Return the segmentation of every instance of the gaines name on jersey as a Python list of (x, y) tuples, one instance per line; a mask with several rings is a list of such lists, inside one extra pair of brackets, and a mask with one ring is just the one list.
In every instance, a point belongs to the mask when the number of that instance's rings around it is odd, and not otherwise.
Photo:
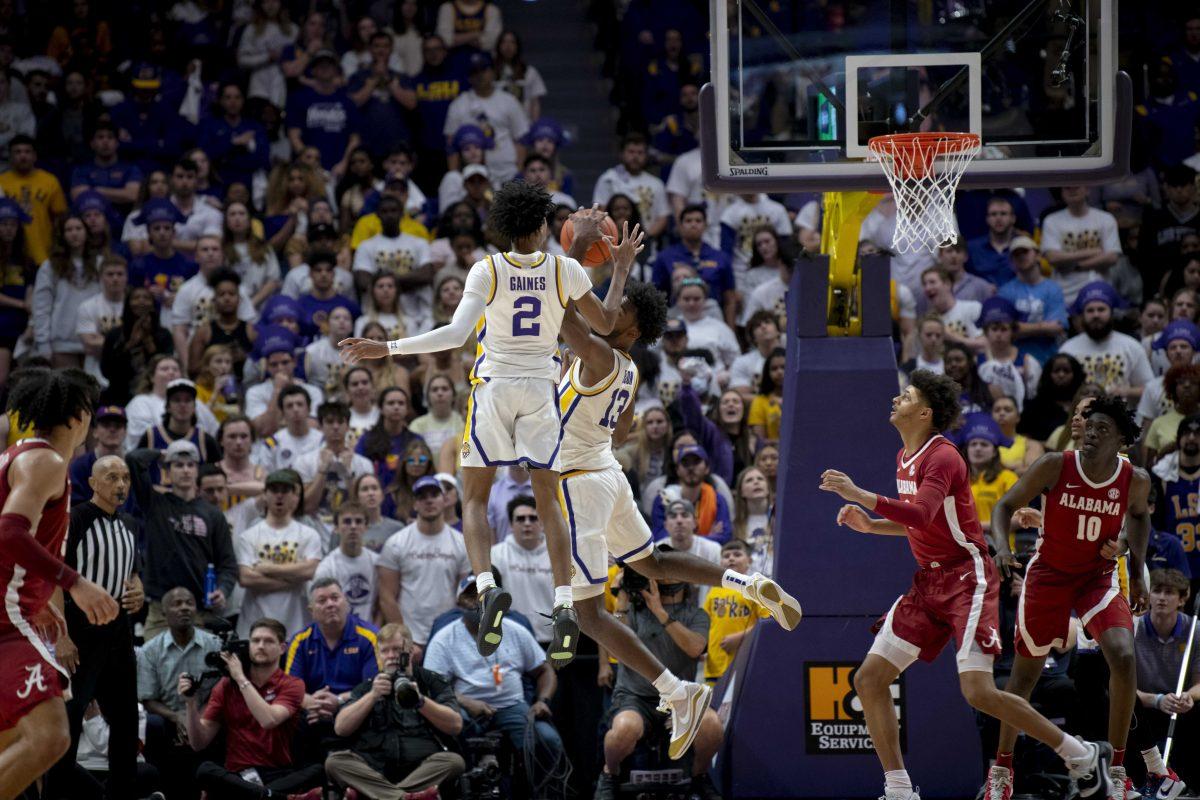
[(509, 275), (509, 290), (514, 292), (527, 291), (545, 291), (547, 287), (545, 276), (535, 276)]

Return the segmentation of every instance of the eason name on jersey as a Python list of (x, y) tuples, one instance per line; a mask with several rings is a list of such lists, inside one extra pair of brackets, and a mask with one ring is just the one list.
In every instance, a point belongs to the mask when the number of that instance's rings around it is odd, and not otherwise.
[(545, 276), (522, 276), (512, 275), (510, 278), (510, 291), (544, 291), (546, 288), (546, 280)]
[(1121, 504), (1117, 501), (1105, 500), (1089, 497), (1084, 497), (1068, 494), (1062, 494), (1059, 502), (1064, 507), (1085, 512), (1118, 516), (1121, 512)]

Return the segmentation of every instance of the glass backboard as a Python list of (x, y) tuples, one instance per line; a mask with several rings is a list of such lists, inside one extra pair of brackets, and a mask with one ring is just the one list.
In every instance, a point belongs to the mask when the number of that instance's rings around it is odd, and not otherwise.
[(887, 188), (878, 165), (867, 160), (867, 140), (881, 134), (926, 131), (962, 131), (980, 134), (983, 148), (961, 182), (961, 187), (1058, 185), (1109, 181), (1127, 172), (1132, 102), (1130, 80), (1116, 69), (1116, 0), (711, 0), (712, 82), (702, 93), (702, 148), (707, 188), (728, 191), (811, 191)]

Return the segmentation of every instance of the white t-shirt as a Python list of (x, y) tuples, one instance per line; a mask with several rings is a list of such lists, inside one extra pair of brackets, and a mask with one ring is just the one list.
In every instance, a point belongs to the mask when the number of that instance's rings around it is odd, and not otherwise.
[(268, 472), (280, 469), (295, 468), (295, 461), (302, 454), (319, 450), (323, 442), (323, 435), (318, 429), (311, 429), (302, 437), (294, 436), (286, 427), (282, 427), (272, 435), (264, 438), (254, 445), (251, 455), (252, 462), (262, 465)]
[(669, 198), (676, 195), (682, 197), (686, 205), (703, 203), (706, 208), (707, 226), (703, 241), (710, 246), (719, 249), (721, 244), (720, 222), (722, 214), (737, 199), (736, 195), (724, 193), (717, 194), (705, 190), (702, 179), (700, 149), (696, 148), (681, 155), (674, 161), (665, 187)]
[(234, 243), (234, 250), (239, 261), (231, 266), (242, 279), (241, 287), (249, 296), (253, 297), (268, 283), (281, 280), (281, 269), (277, 258), (273, 250), (268, 247), (261, 262), (256, 262), (251, 259), (248, 247), (245, 243)]
[(1160, 375), (1153, 378), (1145, 384), (1137, 409), (1137, 421), (1140, 426), (1168, 412), (1172, 404), (1165, 395), (1164, 377)]
[(947, 312), (937, 312), (946, 330), (963, 337), (973, 338), (983, 335), (976, 323), (981, 313), (981, 303), (976, 301), (956, 300), (953, 306)]
[(753, 238), (755, 232), (762, 227), (771, 227), (779, 237), (791, 237), (793, 233), (792, 223), (784, 206), (763, 194), (759, 194), (754, 202), (747, 202), (739, 197), (721, 214), (720, 221), (721, 226), (731, 229), (735, 237), (733, 250), (731, 255), (739, 289), (752, 256)]
[(1040, 363), (1030, 353), (1011, 361), (999, 361), (989, 356), (978, 368), (979, 377), (984, 383), (998, 387), (1001, 394), (1015, 399), (1018, 410), (1023, 410), (1024, 404), (1035, 395), (1042, 371)]
[[(906, 286), (916, 295), (921, 293), (921, 273), (926, 269), (936, 264), (932, 254), (924, 251), (909, 253), (894, 253), (890, 259), (890, 270), (892, 279)], [(864, 218), (859, 235), (859, 241), (869, 241), (881, 250), (892, 251), (894, 247), (893, 240), (895, 232), (895, 212), (884, 214), (883, 209), (895, 208), (889, 204), (886, 208), (882, 203), (874, 209)]]
[(631, 198), (637, 207), (644, 227), (650, 225), (654, 220), (670, 214), (670, 207), (666, 195), (666, 189), (661, 179), (646, 171), (633, 176), (622, 164), (608, 169), (597, 180), (593, 195), (593, 203), (599, 203), (605, 208), (613, 195), (623, 194)]
[(305, 374), (308, 380), (327, 391), (332, 388), (336, 391), (341, 391), (340, 378), (342, 373), (346, 366), (341, 359), (339, 351), (327, 336), (318, 339), (305, 347)]
[[(265, 519), (245, 530), (233, 543), (239, 566), (252, 567), (260, 561), (278, 564), (296, 564), (323, 558), (319, 534), (311, 528), (293, 520), (282, 529), (273, 528)], [(311, 622), (308, 612), (305, 584), (301, 583), (282, 591), (262, 592), (247, 588), (243, 600), (238, 626), (239, 637), (246, 637), (253, 622), (263, 617), (274, 618), (283, 623), (290, 636)]]
[[(280, 293), (298, 300), (301, 295), (312, 293), (312, 284), (309, 265), (304, 263), (288, 270), (284, 278)], [(348, 297), (356, 297), (353, 277), (351, 272), (341, 267), (335, 267), (334, 287), (337, 294)]]
[(1088, 381), (1098, 384), (1107, 391), (1113, 388), (1133, 386), (1145, 386), (1153, 377), (1145, 351), (1137, 339), (1119, 332), (1112, 332), (1103, 342), (1096, 342), (1084, 332), (1067, 340), (1060, 349), (1061, 353), (1074, 356), (1083, 366)]
[(527, 64), (524, 77), (519, 79), (515, 78), (510, 74), (501, 75), (496, 82), (496, 86), (511, 94), (520, 102), (528, 117), (532, 117), (533, 107), (533, 101), (544, 97), (547, 93), (545, 82), (536, 67)]
[[(176, 294), (172, 306), (163, 312), (163, 324), (168, 327), (184, 324), (188, 325), (189, 337), (196, 327), (208, 321), (212, 315), (212, 301), (215, 293), (208, 283), (208, 278), (201, 273), (197, 273), (182, 284)], [(242, 284), (240, 291), (238, 318), (244, 321), (252, 322), (256, 320), (258, 315), (249, 296)]]
[[(211, 206), (201, 196), (193, 196), (191, 213), (187, 215), (185, 221), (175, 225), (176, 238), (187, 241), (195, 241), (204, 236), (222, 236), (223, 217), (220, 211)], [(178, 208), (176, 201), (172, 196), (171, 201)]]
[[(124, 298), (112, 302), (105, 298), (102, 292), (84, 301), (77, 309), (76, 332), (81, 337), (85, 334), (96, 334), (105, 335), (122, 324)], [(99, 380), (103, 388), (109, 384), (101, 373), (99, 359), (91, 354), (85, 357), (84, 369)]]
[[(165, 399), (157, 397), (153, 392), (136, 395), (126, 406), (127, 424), (127, 434), (125, 442), (126, 453), (136, 449), (141, 438), (147, 429), (161, 422), (166, 410)], [(219, 423), (207, 405), (202, 403), (196, 403), (196, 411), (200, 428), (211, 436), (216, 436), (219, 427)]]
[[(1106, 252), (1122, 253), (1116, 218), (1108, 212), (1089, 207), (1084, 215), (1076, 216), (1067, 208), (1048, 215), (1043, 222), (1041, 246), (1043, 252), (1054, 251), (1071, 252), (1099, 248)], [(1070, 306), (1081, 288), (1088, 283), (1103, 278), (1100, 274), (1092, 270), (1080, 270), (1070, 267), (1066, 271), (1056, 268), (1053, 275), (1054, 280), (1061, 286), (1066, 304)]]
[(753, 290), (748, 298), (741, 322), (744, 324), (756, 312), (760, 310), (766, 310), (775, 314), (782, 321), (786, 316), (786, 298), (788, 287), (777, 275), (775, 278), (764, 282)]
[(514, 609), (525, 615), (533, 625), (536, 639), (540, 642), (547, 643), (551, 640), (552, 626), (539, 624), (542, 614), (550, 614), (554, 604), (554, 581), (547, 547), (544, 540), (533, 550), (527, 550), (517, 543), (512, 533), (501, 542), (493, 546), (491, 552), (491, 563), (500, 570), (504, 587), (512, 596)]
[(495, 146), (485, 154), (485, 161), (493, 186), (499, 186), (516, 176), (519, 168), (517, 162), (516, 142), (527, 133), (529, 126), (528, 117), (520, 102), (497, 86), (487, 98), (481, 97), (473, 90), (463, 92), (449, 104), (443, 130), (444, 135), (451, 137), (462, 125), (475, 125), (491, 133)]
[[(353, 263), (353, 270), (373, 275), (382, 269), (397, 275), (404, 275), (432, 262), (428, 241), (411, 234), (402, 233), (396, 237), (388, 237), (381, 233), (364, 241), (356, 250)], [(403, 289), (399, 297), (400, 307), (405, 318), (407, 335), (411, 336), (432, 329), (433, 286)]]
[(416, 643), (422, 645), (426, 644), (434, 618), (455, 606), (457, 583), (471, 571), (462, 534), (443, 524), (441, 531), (431, 535), (421, 534), (416, 521), (389, 537), (382, 550), (378, 566), (399, 572), (400, 584), (399, 607)]
[(735, 334), (724, 321), (705, 316), (696, 321), (686, 321), (687, 329), (688, 348), (706, 349), (714, 356), (716, 368), (728, 368), (741, 353)]
[(750, 387), (754, 393), (758, 392), (762, 369), (765, 363), (765, 358), (755, 347), (747, 352), (737, 357), (734, 361), (730, 370), (729, 387)]
[(368, 622), (372, 618), (376, 599), (377, 587), (375, 567), (379, 556), (372, 551), (364, 548), (358, 557), (352, 558), (344, 554), (339, 548), (327, 554), (318, 566), (313, 581), (327, 577), (335, 578), (340, 585), (350, 605), (351, 613)]
[(351, 417), (349, 425), (350, 431), (357, 440), (369, 430), (377, 424), (380, 414), (379, 406), (372, 406), (369, 412), (365, 414), (360, 413), (351, 408)]
[[(274, 384), (269, 378), (247, 389), (245, 400), (245, 412), (248, 417), (254, 419), (265, 412), (274, 395)], [(302, 386), (309, 395), (311, 403), (310, 407), (313, 417), (316, 413), (316, 410), (324, 400), (324, 394), (319, 388), (308, 383), (300, 382), (295, 384)]]
[[(319, 521), (327, 528), (325, 540), (332, 536), (333, 511), (348, 497), (352, 482), (361, 475), (372, 474), (374, 470), (372, 462), (364, 456), (354, 453), (352, 457), (348, 474), (341, 461), (335, 458), (326, 474), (324, 495), (320, 502), (318, 515)], [(307, 450), (294, 457), (290, 467), (295, 470), (306, 484), (312, 482), (317, 476), (321, 447)]]

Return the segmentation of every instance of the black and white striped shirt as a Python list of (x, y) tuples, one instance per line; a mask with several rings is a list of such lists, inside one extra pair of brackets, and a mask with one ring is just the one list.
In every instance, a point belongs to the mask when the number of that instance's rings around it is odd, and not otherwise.
[(129, 514), (119, 511), (114, 515), (109, 515), (94, 503), (89, 501), (72, 508), (65, 557), (66, 562), (82, 576), (101, 586), (115, 599), (121, 600), (125, 581), (139, 570), (137, 523)]

